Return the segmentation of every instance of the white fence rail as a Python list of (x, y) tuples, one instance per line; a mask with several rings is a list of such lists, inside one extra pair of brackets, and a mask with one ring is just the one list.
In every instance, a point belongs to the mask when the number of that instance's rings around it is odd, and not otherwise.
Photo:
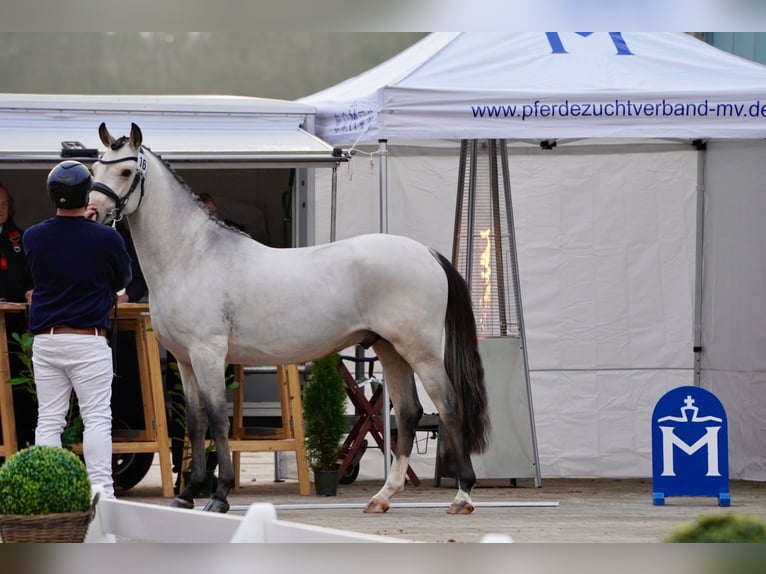
[(273, 543), (378, 543), (411, 542), (403, 539), (371, 535), (279, 520), (273, 505), (268, 503), (253, 503), (244, 516), (206, 512), (198, 510), (188, 510), (156, 505), (103, 498), (103, 492), (96, 508), (96, 514), (87, 534), (85, 542), (127, 542), (134, 541), (168, 543), (250, 543), (254, 542)]

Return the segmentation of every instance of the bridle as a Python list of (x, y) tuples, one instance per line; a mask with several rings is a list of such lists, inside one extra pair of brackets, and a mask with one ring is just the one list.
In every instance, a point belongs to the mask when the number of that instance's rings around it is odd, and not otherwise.
[(106, 160), (100, 159), (96, 162), (106, 165), (116, 164), (126, 161), (136, 161), (137, 167), (135, 174), (128, 191), (124, 196), (120, 197), (112, 188), (105, 184), (98, 182), (93, 183), (91, 189), (102, 193), (114, 201), (115, 205), (115, 209), (107, 213), (110, 214), (115, 213), (114, 222), (119, 222), (122, 218), (122, 212), (134, 191), (138, 188), (140, 182), (140, 191), (139, 206), (144, 196), (144, 189), (146, 166), (146, 160), (141, 147), (138, 156), (128, 156), (113, 160)]

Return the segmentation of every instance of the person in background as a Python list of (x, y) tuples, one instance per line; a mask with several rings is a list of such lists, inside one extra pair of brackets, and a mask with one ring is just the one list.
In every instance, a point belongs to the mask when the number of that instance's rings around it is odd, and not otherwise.
[(123, 292), (120, 293), (117, 298), (118, 302), (141, 302), (145, 300), (148, 293), (148, 289), (139, 262), (138, 258), (129, 228), (127, 224), (123, 219), (116, 223), (115, 227), (122, 237), (125, 243), (127, 250), (132, 262), (132, 279)]
[(24, 230), (17, 225), (14, 220), (15, 213), (14, 200), (7, 188), (0, 181), (0, 301), (28, 303), (31, 301), (33, 284), (26, 257), (22, 247), (22, 239)]
[(245, 232), (245, 226), (239, 223), (229, 219), (220, 219), (215, 201), (211, 195), (207, 193), (202, 193), (198, 195), (199, 200), (213, 218), (219, 219), (224, 223), (229, 226), (239, 230)]
[[(5, 185), (0, 182), (0, 302), (29, 303), (32, 296), (32, 278), (22, 245), (23, 229), (17, 225), (14, 219), (15, 215), (14, 199)], [(17, 387), (13, 391), (14, 413), (16, 423), (17, 447), (21, 449), (33, 443), (37, 412), (36, 402), (33, 395), (25, 388)], [(13, 333), (21, 335), (27, 331), (27, 322), (26, 313), (12, 312), (5, 314), (6, 335), (10, 350), (9, 357), (10, 374), (13, 378), (21, 375), (24, 365), (16, 353), (21, 350), (13, 348)]]
[(109, 328), (109, 313), (117, 293), (128, 285), (132, 277), (131, 261), (122, 238), (116, 230), (91, 220), (93, 209), (87, 205), (92, 182), (90, 171), (80, 162), (69, 160), (56, 164), (47, 177), (47, 193), (56, 211), (55, 216), (31, 227), (24, 233), (23, 246), (29, 262), (34, 284), (34, 292), (30, 308), (29, 327), (34, 336), (33, 361), (38, 401), (38, 420), (35, 442), (40, 445), (61, 446), (61, 435), (65, 426), (71, 390), (76, 394), (84, 427), (83, 452), (91, 483), (104, 488), (107, 497), (114, 497), (112, 470), (112, 414), (111, 405), (113, 370), (112, 353), (105, 336)]

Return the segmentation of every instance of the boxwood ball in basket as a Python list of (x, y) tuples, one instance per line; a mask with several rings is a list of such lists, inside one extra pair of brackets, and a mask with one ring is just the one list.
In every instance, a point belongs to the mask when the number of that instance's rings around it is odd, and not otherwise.
[(86, 467), (74, 453), (65, 448), (35, 445), (12, 454), (0, 468), (0, 535), (4, 542), (27, 542), (60, 541), (77, 542), (83, 540), (92, 517), (97, 499), (91, 500), (91, 486)]

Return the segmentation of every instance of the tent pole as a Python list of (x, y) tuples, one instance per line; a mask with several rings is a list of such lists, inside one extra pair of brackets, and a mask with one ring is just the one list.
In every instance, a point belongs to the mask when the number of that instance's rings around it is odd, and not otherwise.
[(694, 306), (694, 331), (693, 335), (694, 371), (694, 386), (701, 387), (701, 360), (703, 351), (702, 342), (702, 293), (703, 271), (703, 249), (705, 205), (705, 170), (706, 144), (698, 140), (694, 142), (697, 150), (697, 185), (696, 194), (697, 203), (696, 208), (695, 271)]
[(331, 219), (330, 238), (330, 242), (334, 242), (336, 238), (337, 196), (337, 165), (332, 167), (331, 186)]
[[(388, 219), (388, 201), (387, 178), (387, 139), (380, 139), (378, 142), (379, 147), (378, 151), (380, 159), (379, 179), (380, 195), (380, 232), (386, 234), (389, 232)], [(390, 471), (391, 461), (391, 439), (390, 400), (387, 386), (384, 380), (383, 391), (383, 409), (382, 416), (384, 424), (384, 478), (387, 479)]]

